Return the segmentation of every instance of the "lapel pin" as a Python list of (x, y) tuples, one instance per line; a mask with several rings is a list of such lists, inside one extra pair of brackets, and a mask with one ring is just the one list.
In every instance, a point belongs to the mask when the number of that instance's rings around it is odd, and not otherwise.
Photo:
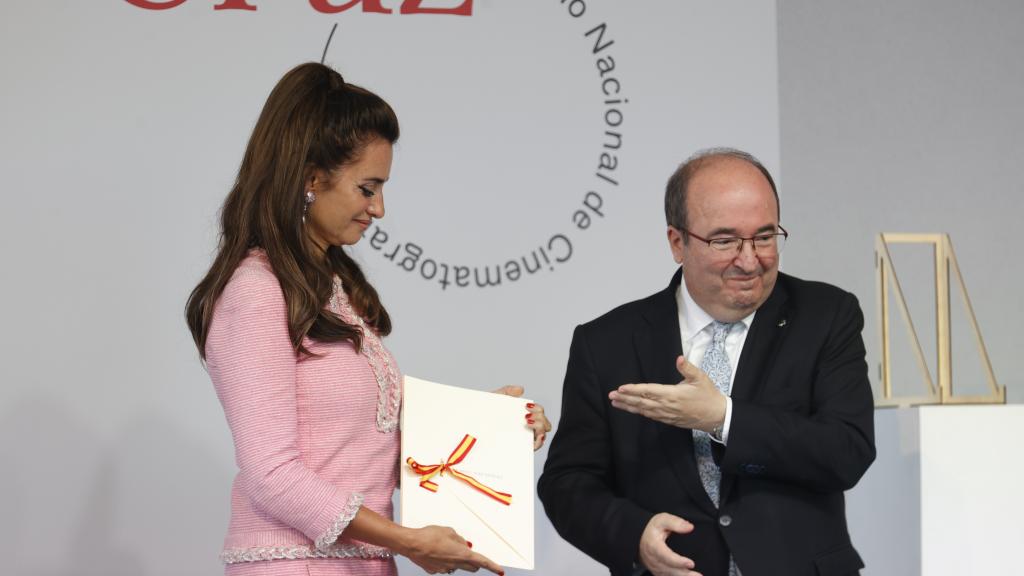
[(786, 319), (782, 319), (777, 323), (778, 327), (782, 327), (786, 326), (787, 322), (787, 320)]

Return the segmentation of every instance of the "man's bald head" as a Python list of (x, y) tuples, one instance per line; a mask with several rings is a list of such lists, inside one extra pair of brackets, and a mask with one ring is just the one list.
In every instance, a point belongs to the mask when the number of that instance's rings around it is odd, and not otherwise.
[[(757, 158), (746, 152), (731, 148), (711, 148), (698, 151), (679, 166), (667, 182), (665, 196), (665, 212), (667, 225), (680, 230), (688, 228), (687, 194), (690, 182), (698, 172), (723, 160), (741, 160), (758, 169), (768, 182), (775, 197), (776, 205), (780, 206), (776, 186), (769, 172)], [(688, 237), (683, 239), (688, 242)]]

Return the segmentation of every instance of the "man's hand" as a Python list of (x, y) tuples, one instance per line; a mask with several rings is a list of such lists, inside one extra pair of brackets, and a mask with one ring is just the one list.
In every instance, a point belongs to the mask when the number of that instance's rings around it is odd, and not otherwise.
[(702, 430), (708, 432), (724, 423), (726, 408), (726, 398), (704, 372), (687, 361), (682, 355), (677, 360), (677, 369), (684, 379), (677, 385), (653, 384), (626, 384), (608, 393), (613, 407), (620, 409), (671, 425), (683, 428)]
[(694, 570), (694, 563), (691, 559), (677, 554), (670, 549), (666, 543), (667, 537), (672, 533), (686, 534), (692, 532), (694, 528), (692, 524), (682, 518), (666, 513), (659, 513), (652, 517), (642, 534), (639, 547), (639, 560), (654, 576), (702, 576)]

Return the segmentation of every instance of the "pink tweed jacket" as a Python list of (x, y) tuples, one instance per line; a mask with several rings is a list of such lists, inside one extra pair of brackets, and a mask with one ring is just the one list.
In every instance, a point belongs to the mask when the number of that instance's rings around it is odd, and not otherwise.
[[(223, 408), (234, 441), (238, 471), (232, 487), (230, 524), (221, 556), (232, 574), (241, 574), (246, 564), (266, 574), (269, 559), (275, 568), (330, 565), (332, 574), (395, 574), (395, 565), (388, 550), (347, 538), (343, 532), (361, 505), (392, 518), (392, 496), (398, 477), (399, 441), (398, 419), (401, 400), (401, 379), (393, 358), (376, 336), (353, 311), (337, 278), (330, 308), (350, 323), (364, 325), (364, 344), (360, 353), (348, 342), (322, 344), (308, 339), (303, 343), (315, 356), (297, 357), (289, 340), (286, 305), (281, 288), (263, 251), (253, 250), (237, 269), (216, 304), (206, 346), (207, 368)], [(284, 574), (292, 570), (271, 571)]]

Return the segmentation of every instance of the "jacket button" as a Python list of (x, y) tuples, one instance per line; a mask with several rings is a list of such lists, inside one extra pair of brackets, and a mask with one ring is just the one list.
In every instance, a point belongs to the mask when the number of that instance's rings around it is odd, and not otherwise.
[(722, 515), (719, 519), (719, 523), (722, 527), (726, 527), (730, 526), (732, 521), (731, 516), (727, 515)]

